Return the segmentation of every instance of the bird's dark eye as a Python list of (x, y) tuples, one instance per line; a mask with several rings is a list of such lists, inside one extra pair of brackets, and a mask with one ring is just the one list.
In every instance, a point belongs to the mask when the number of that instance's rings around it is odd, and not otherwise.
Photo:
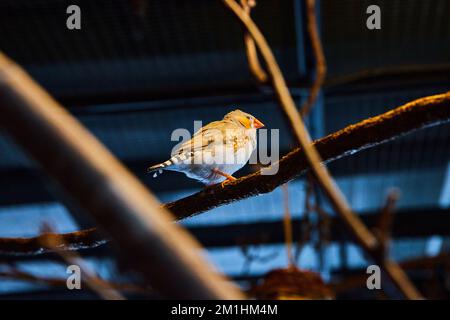
[(247, 119), (251, 120), (251, 117), (250, 116), (246, 116), (247, 118)]

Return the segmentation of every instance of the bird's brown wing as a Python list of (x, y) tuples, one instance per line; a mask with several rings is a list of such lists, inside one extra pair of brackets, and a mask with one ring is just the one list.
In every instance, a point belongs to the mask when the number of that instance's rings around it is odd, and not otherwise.
[(193, 138), (185, 142), (176, 149), (174, 153), (177, 154), (188, 154), (186, 153), (201, 151), (213, 144), (218, 143), (222, 140), (225, 135), (224, 130), (228, 127), (227, 123), (220, 121), (215, 121), (206, 125), (200, 129), (194, 134)]

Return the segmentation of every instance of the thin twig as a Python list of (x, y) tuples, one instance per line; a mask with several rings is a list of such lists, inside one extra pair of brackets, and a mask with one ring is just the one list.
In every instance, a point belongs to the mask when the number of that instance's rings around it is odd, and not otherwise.
[(384, 207), (380, 211), (377, 225), (373, 231), (377, 237), (379, 241), (379, 246), (378, 250), (380, 255), (380, 259), (388, 259), (388, 251), (391, 234), (391, 231), (393, 219), (393, 215), (395, 208), (397, 202), (400, 196), (399, 190), (393, 188), (389, 193), (386, 199)]
[[(259, 254), (259, 251), (256, 253), (251, 252), (250, 248), (250, 244), (243, 244), (239, 246), (240, 250), (243, 255), (245, 260), (242, 271), (243, 274), (247, 273), (250, 271), (251, 263), (256, 261), (260, 263), (266, 263), (272, 261), (279, 254), (278, 250), (275, 250), (274, 252), (264, 255)], [(257, 248), (261, 249), (261, 246), (257, 246)]]
[(292, 251), (293, 234), (290, 209), (289, 208), (289, 196), (288, 183), (282, 185), (283, 196), (284, 208), (284, 212), (283, 221), (285, 240), (285, 244), (287, 253), (288, 263), (289, 267), (295, 267), (296, 263), (295, 258)]
[(300, 221), (300, 235), (297, 241), (297, 246), (295, 254), (295, 259), (297, 262), (303, 249), (307, 242), (311, 240), (312, 225), (311, 220), (311, 204), (310, 202), (312, 194), (311, 185), (306, 180), (305, 185), (305, 197), (303, 205), (304, 212), (303, 213), (303, 217)]
[[(268, 77), (266, 73), (260, 64), (258, 57), (257, 49), (256, 49), (254, 41), (250, 34), (246, 31), (244, 31), (244, 41), (249, 68), (251, 72), (255, 78), (259, 83), (267, 83)], [(256, 0), (241, 0), (240, 2), (242, 7), (246, 13), (250, 16), (252, 8), (256, 6)]]
[(305, 118), (309, 113), (314, 105), (315, 102), (326, 77), (326, 71), (327, 69), (325, 57), (323, 50), (322, 45), (319, 34), (318, 25), (316, 14), (315, 5), (316, 5), (315, 0), (306, 0), (307, 13), (306, 18), (307, 24), (307, 28), (310, 38), (314, 56), (315, 60), (315, 78), (310, 90), (309, 96), (301, 108), (301, 115)]
[(308, 173), (307, 178), (308, 188), (314, 200), (314, 204), (312, 205), (309, 200), (306, 203), (309, 211), (313, 211), (316, 215), (316, 226), (317, 234), (315, 246), (319, 253), (319, 257), (320, 267), (323, 268), (325, 264), (325, 253), (324, 251), (329, 240), (330, 232), (330, 220), (329, 216), (326, 212), (321, 206), (320, 196), (318, 188), (316, 184), (312, 175)]

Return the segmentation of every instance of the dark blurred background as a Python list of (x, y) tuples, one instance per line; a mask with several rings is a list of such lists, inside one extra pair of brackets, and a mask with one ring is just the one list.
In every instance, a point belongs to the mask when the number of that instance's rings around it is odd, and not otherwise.
[[(166, 160), (176, 142), (170, 142), (171, 132), (178, 127), (193, 130), (193, 120), (213, 121), (236, 108), (252, 113), (270, 128), (280, 128), (281, 154), (288, 152), (295, 145), (271, 90), (257, 85), (249, 72), (244, 49), (241, 26), (219, 0), (148, 1), (130, 0), (1, 0), (0, 5), (0, 49), (21, 65), (116, 155), (124, 164), (164, 202), (177, 199), (203, 188), (181, 174), (168, 172), (155, 179), (145, 173), (148, 165)], [(377, 115), (416, 98), (450, 90), (450, 0), (339, 0), (321, 0), (317, 8), (322, 40), (328, 67), (327, 80), (313, 111), (307, 120), (312, 137), (319, 137), (371, 116)], [(401, 191), (393, 231), (392, 258), (400, 262), (422, 257), (437, 258), (448, 252), (450, 229), (450, 124), (445, 124), (417, 132), (331, 163), (329, 168), (355, 211), (366, 217), (377, 212), (384, 202), (387, 192), (394, 187)], [(247, 288), (269, 270), (287, 265), (281, 220), (283, 213), (282, 191), (278, 189), (272, 193), (238, 202), (181, 222), (206, 246), (209, 259), (222, 271)], [(46, 177), (8, 137), (0, 132), (0, 237), (28, 237), (38, 235), (43, 222), (50, 222), (58, 232), (68, 232), (92, 226), (92, 222), (78, 214), (71, 214), (59, 200), (58, 194)], [(301, 105), (314, 75), (314, 62), (305, 25), (305, 8), (302, 0), (260, 0), (252, 14), (272, 48), (296, 100)], [(318, 272), (324, 279), (332, 283), (365, 269), (368, 262), (342, 228), (331, 228), (331, 237), (320, 253), (312, 242), (304, 244), (298, 256), (298, 266)], [(448, 262), (411, 268), (408, 273), (426, 297), (449, 298), (450, 281)], [(0, 298), (59, 298), (96, 297), (84, 290), (80, 293), (18, 281), (0, 279)], [(14, 262), (22, 269), (37, 275), (65, 275), (65, 268), (47, 255), (16, 257), (0, 255), (0, 262)], [(108, 246), (80, 252), (103, 278), (112, 279), (118, 277), (114, 258)], [(304, 210), (305, 184), (302, 178), (289, 183), (291, 211), (296, 222), (302, 217)], [(82, 14), (82, 30), (66, 29), (66, 9), (69, 4), (79, 4)], [(380, 5), (382, 15), (382, 30), (366, 29), (366, 7), (372, 4)], [(354, 288), (338, 294), (339, 298), (375, 298), (375, 294), (363, 288)], [(236, 175), (243, 175), (251, 169), (246, 168)]]

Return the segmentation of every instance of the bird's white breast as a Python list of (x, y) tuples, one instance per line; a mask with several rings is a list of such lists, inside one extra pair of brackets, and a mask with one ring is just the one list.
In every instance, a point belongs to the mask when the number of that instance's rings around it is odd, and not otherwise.
[(251, 156), (257, 145), (256, 134), (256, 129), (249, 130), (241, 130), (229, 133), (226, 138), (227, 143), (223, 143), (222, 139), (219, 139), (201, 151), (195, 152), (192, 158), (187, 160), (175, 170), (183, 172), (189, 177), (200, 181), (207, 184), (222, 182), (225, 178), (212, 172), (213, 169), (217, 169), (223, 172), (231, 175), (243, 167), (247, 163)]

